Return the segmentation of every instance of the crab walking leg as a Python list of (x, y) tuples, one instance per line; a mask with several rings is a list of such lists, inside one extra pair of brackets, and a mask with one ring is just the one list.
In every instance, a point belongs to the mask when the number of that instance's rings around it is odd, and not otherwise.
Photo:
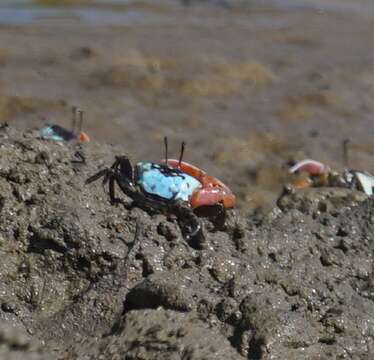
[(168, 205), (169, 211), (177, 216), (180, 226), (185, 237), (188, 242), (189, 240), (191, 247), (202, 248), (205, 241), (205, 237), (201, 221), (198, 217), (188, 205), (180, 200), (176, 200)]
[(108, 172), (108, 168), (101, 170), (97, 173), (88, 178), (85, 182), (86, 185), (91, 183), (99, 179), (99, 178), (104, 176), (103, 184), (105, 184), (107, 180), (106, 179)]
[(115, 181), (114, 177), (110, 177), (109, 180), (109, 193), (111, 202), (113, 205), (116, 201), (115, 194)]
[(311, 159), (306, 159), (297, 163), (289, 169), (289, 173), (294, 173), (298, 171), (301, 172), (305, 172), (311, 175), (319, 175), (325, 173), (329, 171), (329, 167), (322, 163)]

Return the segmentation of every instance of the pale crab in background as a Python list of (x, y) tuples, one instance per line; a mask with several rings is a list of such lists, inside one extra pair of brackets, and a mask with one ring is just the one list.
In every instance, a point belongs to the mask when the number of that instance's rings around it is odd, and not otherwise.
[(345, 169), (340, 173), (333, 170), (328, 166), (320, 162), (310, 159), (305, 159), (296, 163), (290, 167), (289, 172), (292, 174), (301, 174), (305, 175), (297, 178), (291, 184), (294, 188), (299, 189), (311, 187), (342, 187), (363, 192), (369, 196), (372, 196), (374, 192), (374, 176), (369, 173), (369, 172), (348, 168), (348, 140), (343, 140), (343, 153)]

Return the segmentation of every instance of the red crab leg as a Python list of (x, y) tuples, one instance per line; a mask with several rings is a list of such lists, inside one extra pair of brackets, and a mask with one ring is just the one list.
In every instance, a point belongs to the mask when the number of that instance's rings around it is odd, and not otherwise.
[[(173, 168), (175, 168), (179, 169), (183, 172), (195, 178), (201, 182), (202, 182), (202, 178), (206, 175), (205, 171), (202, 170), (195, 166), (183, 161), (179, 163), (179, 160), (175, 159), (170, 159), (167, 161), (167, 165)], [(161, 160), (162, 163), (165, 163), (165, 160)]]

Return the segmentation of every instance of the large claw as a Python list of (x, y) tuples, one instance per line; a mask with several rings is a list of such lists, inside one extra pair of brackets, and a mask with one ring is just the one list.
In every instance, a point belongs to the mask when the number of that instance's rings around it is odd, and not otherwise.
[(166, 164), (171, 167), (180, 169), (183, 172), (195, 178), (201, 182), (202, 188), (193, 193), (190, 201), (192, 208), (222, 204), (226, 209), (233, 208), (235, 205), (236, 200), (235, 196), (232, 192), (223, 182), (212, 176), (207, 175), (206, 172), (191, 164), (174, 159), (169, 159)]
[(329, 167), (322, 163), (311, 159), (305, 159), (303, 160), (298, 162), (288, 170), (290, 173), (301, 172), (305, 172), (309, 174), (310, 175), (320, 175), (326, 173), (330, 170)]

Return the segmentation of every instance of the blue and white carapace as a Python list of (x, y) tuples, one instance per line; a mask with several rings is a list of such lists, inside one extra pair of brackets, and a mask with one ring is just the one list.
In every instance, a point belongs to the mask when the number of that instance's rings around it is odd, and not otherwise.
[(47, 140), (51, 140), (59, 142), (67, 142), (76, 139), (76, 135), (71, 131), (64, 128), (58, 125), (46, 125), (46, 126), (40, 129), (39, 132), (40, 137)]
[[(61, 142), (68, 142), (73, 140), (77, 140), (81, 142), (86, 142), (91, 141), (89, 137), (86, 133), (82, 131), (83, 117), (83, 112), (75, 107), (72, 108), (73, 113), (72, 122), (72, 130), (65, 129), (65, 128), (59, 125), (53, 124), (49, 124), (39, 130), (39, 134), (41, 138), (54, 141)], [(79, 120), (78, 127), (76, 127), (77, 119), (77, 112), (79, 115)]]
[(150, 162), (138, 162), (135, 167), (135, 180), (140, 187), (145, 193), (156, 196), (163, 199), (172, 200), (182, 200), (188, 202), (191, 196), (194, 191), (201, 188), (202, 184), (195, 178), (177, 169), (173, 169), (163, 164), (159, 164)]

